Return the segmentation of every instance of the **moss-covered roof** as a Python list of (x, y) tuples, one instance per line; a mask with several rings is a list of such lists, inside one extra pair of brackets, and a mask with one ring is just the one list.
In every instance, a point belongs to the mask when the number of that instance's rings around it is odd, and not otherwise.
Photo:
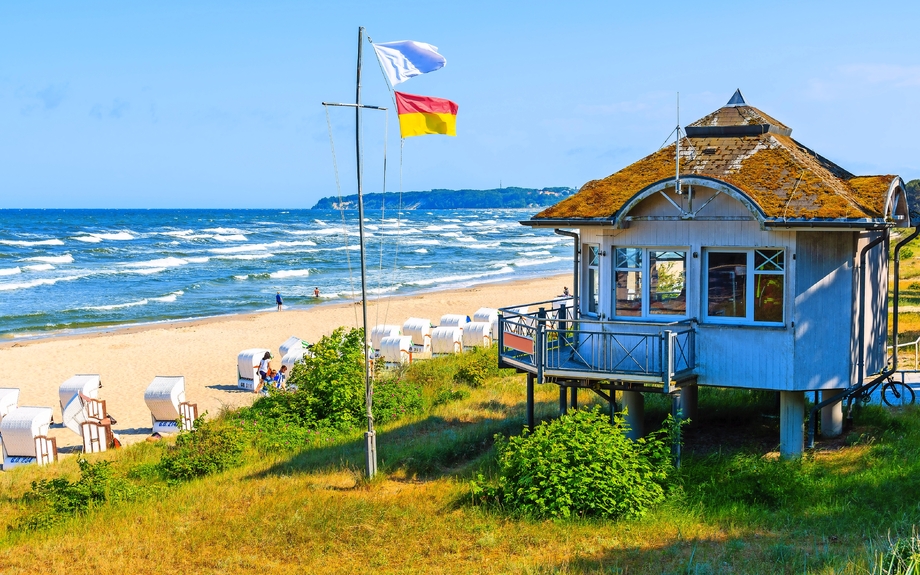
[[(744, 106), (726, 106), (687, 127), (688, 137), (682, 139), (680, 149), (680, 176), (706, 176), (731, 184), (745, 193), (757, 204), (768, 218), (797, 219), (884, 219), (885, 199), (894, 175), (857, 177), (790, 138), (791, 130), (755, 108)], [(656, 182), (675, 177), (675, 145), (671, 144), (606, 178), (587, 182), (578, 193), (535, 215), (533, 220), (548, 219), (614, 218), (619, 210), (640, 191)], [(745, 127), (743, 132), (724, 131), (725, 126)]]

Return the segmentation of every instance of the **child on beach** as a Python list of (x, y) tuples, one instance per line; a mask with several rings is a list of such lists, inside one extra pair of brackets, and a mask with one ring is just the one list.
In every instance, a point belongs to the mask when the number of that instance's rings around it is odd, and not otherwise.
[(286, 380), (287, 366), (283, 365), (282, 366), (279, 371), (275, 373), (274, 377), (272, 379), (274, 383), (276, 389), (283, 390), (281, 389), (286, 389)]

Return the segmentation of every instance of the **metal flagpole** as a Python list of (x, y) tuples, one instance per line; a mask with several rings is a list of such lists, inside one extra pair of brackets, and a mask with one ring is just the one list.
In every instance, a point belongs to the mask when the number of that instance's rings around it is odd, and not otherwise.
[(369, 364), (369, 352), (367, 342), (369, 336), (367, 316), (366, 267), (364, 228), (363, 222), (364, 218), (362, 187), (361, 128), (361, 79), (364, 27), (359, 27), (358, 40), (356, 90), (356, 138), (357, 184), (359, 229), (362, 302), (362, 311), (364, 334), (364, 339), (362, 343), (364, 350), (364, 369), (365, 377), (367, 430), (365, 434), (366, 444), (366, 474), (369, 479), (374, 477), (377, 468), (376, 445), (376, 438), (372, 413), (373, 387)]

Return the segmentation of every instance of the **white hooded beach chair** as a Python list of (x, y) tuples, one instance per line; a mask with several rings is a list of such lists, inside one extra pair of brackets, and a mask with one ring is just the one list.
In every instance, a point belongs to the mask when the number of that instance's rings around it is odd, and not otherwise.
[(462, 334), (463, 348), (480, 347), (490, 347), (492, 343), (491, 332), (492, 328), (492, 324), (487, 322), (469, 322), (466, 326)]
[(258, 368), (265, 353), (270, 350), (262, 348), (252, 348), (240, 352), (238, 356), (238, 387), (245, 390), (254, 391), (258, 390), (259, 379)]
[(384, 337), (381, 341), (380, 356), (385, 363), (392, 364), (403, 364), (412, 362), (412, 351), (411, 353), (412, 340), (411, 336), (402, 335)]
[(279, 347), (279, 356), (283, 358), (286, 355), (293, 350), (304, 349), (304, 340), (295, 336), (292, 336), (286, 340)]
[(191, 404), (186, 401), (185, 392), (185, 376), (156, 376), (145, 390), (144, 400), (151, 412), (152, 426), (152, 433), (175, 433), (181, 430), (192, 430), (197, 416), (197, 404)]
[(20, 391), (18, 388), (0, 388), (0, 423), (7, 414), (18, 406)]
[(439, 327), (457, 327), (462, 330), (470, 321), (470, 317), (462, 314), (445, 314), (440, 319)]
[(404, 323), (402, 327), (402, 334), (411, 337), (412, 345), (412, 353), (427, 353), (431, 351), (431, 333), (432, 325), (430, 319), (410, 317)]
[(0, 423), (0, 436), (2, 440), (3, 470), (8, 470), (19, 465), (33, 463), (41, 465), (55, 461), (57, 457), (57, 451), (55, 439), (47, 437), (53, 411), (51, 407), (17, 407), (9, 412)]
[(462, 342), (463, 332), (461, 328), (452, 326), (439, 326), (432, 331), (431, 338), (431, 350), (433, 355), (453, 354), (462, 352)]
[(472, 317), (472, 321), (477, 322), (488, 322), (491, 326), (489, 335), (493, 341), (497, 339), (498, 329), (498, 309), (483, 307), (475, 312)]
[[(282, 358), (281, 362), (281, 366), (287, 368), (287, 375), (291, 373), (295, 363), (313, 355), (310, 349), (311, 344), (305, 340), (292, 337), (283, 344), (279, 349)], [(296, 339), (296, 343), (291, 340)], [(291, 345), (287, 345), (289, 342)]]
[(371, 348), (378, 352), (381, 352), (381, 340), (386, 337), (401, 335), (401, 326), (387, 324), (389, 325), (377, 325), (371, 329), (370, 340)]
[(61, 384), (59, 388), (59, 396), (64, 425), (79, 435), (81, 434), (79, 427), (81, 422), (75, 422), (71, 419), (84, 408), (78, 396), (82, 393), (87, 398), (98, 399), (99, 388), (101, 387), (101, 377), (97, 374), (78, 374), (70, 378)]
[(59, 390), (63, 425), (82, 438), (84, 453), (101, 452), (116, 445), (117, 436), (111, 430), (112, 422), (108, 415), (105, 401), (98, 399), (98, 391), (101, 386), (99, 374), (83, 374), (73, 376), (60, 385)]

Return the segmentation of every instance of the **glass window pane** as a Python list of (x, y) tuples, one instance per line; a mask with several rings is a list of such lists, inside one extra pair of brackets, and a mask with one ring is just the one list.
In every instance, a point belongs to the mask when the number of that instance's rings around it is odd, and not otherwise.
[(715, 317), (746, 317), (746, 300), (745, 295), (747, 254), (742, 252), (708, 252), (708, 316)]
[(635, 269), (641, 269), (642, 265), (641, 257), (642, 253), (642, 249), (630, 248), (618, 248), (616, 251), (616, 262), (615, 267), (618, 269), (626, 268)]
[(755, 274), (754, 279), (755, 298), (754, 303), (754, 321), (782, 323), (783, 319), (784, 276), (780, 274)]
[(599, 266), (599, 246), (595, 246), (591, 245), (593, 246), (589, 246), (589, 257), (588, 261), (590, 266)]
[(615, 313), (618, 316), (641, 316), (642, 312), (642, 275), (641, 271), (616, 271), (616, 278)]
[(649, 297), (649, 313), (653, 315), (686, 315), (686, 291), (685, 287), (686, 271), (686, 252), (680, 251), (649, 251), (650, 292)]
[(784, 250), (755, 250), (754, 259), (755, 270), (760, 271), (783, 271), (784, 267)]
[(592, 267), (588, 269), (587, 288), (588, 292), (586, 297), (588, 308), (588, 313), (594, 314), (598, 313), (599, 276), (598, 270)]

